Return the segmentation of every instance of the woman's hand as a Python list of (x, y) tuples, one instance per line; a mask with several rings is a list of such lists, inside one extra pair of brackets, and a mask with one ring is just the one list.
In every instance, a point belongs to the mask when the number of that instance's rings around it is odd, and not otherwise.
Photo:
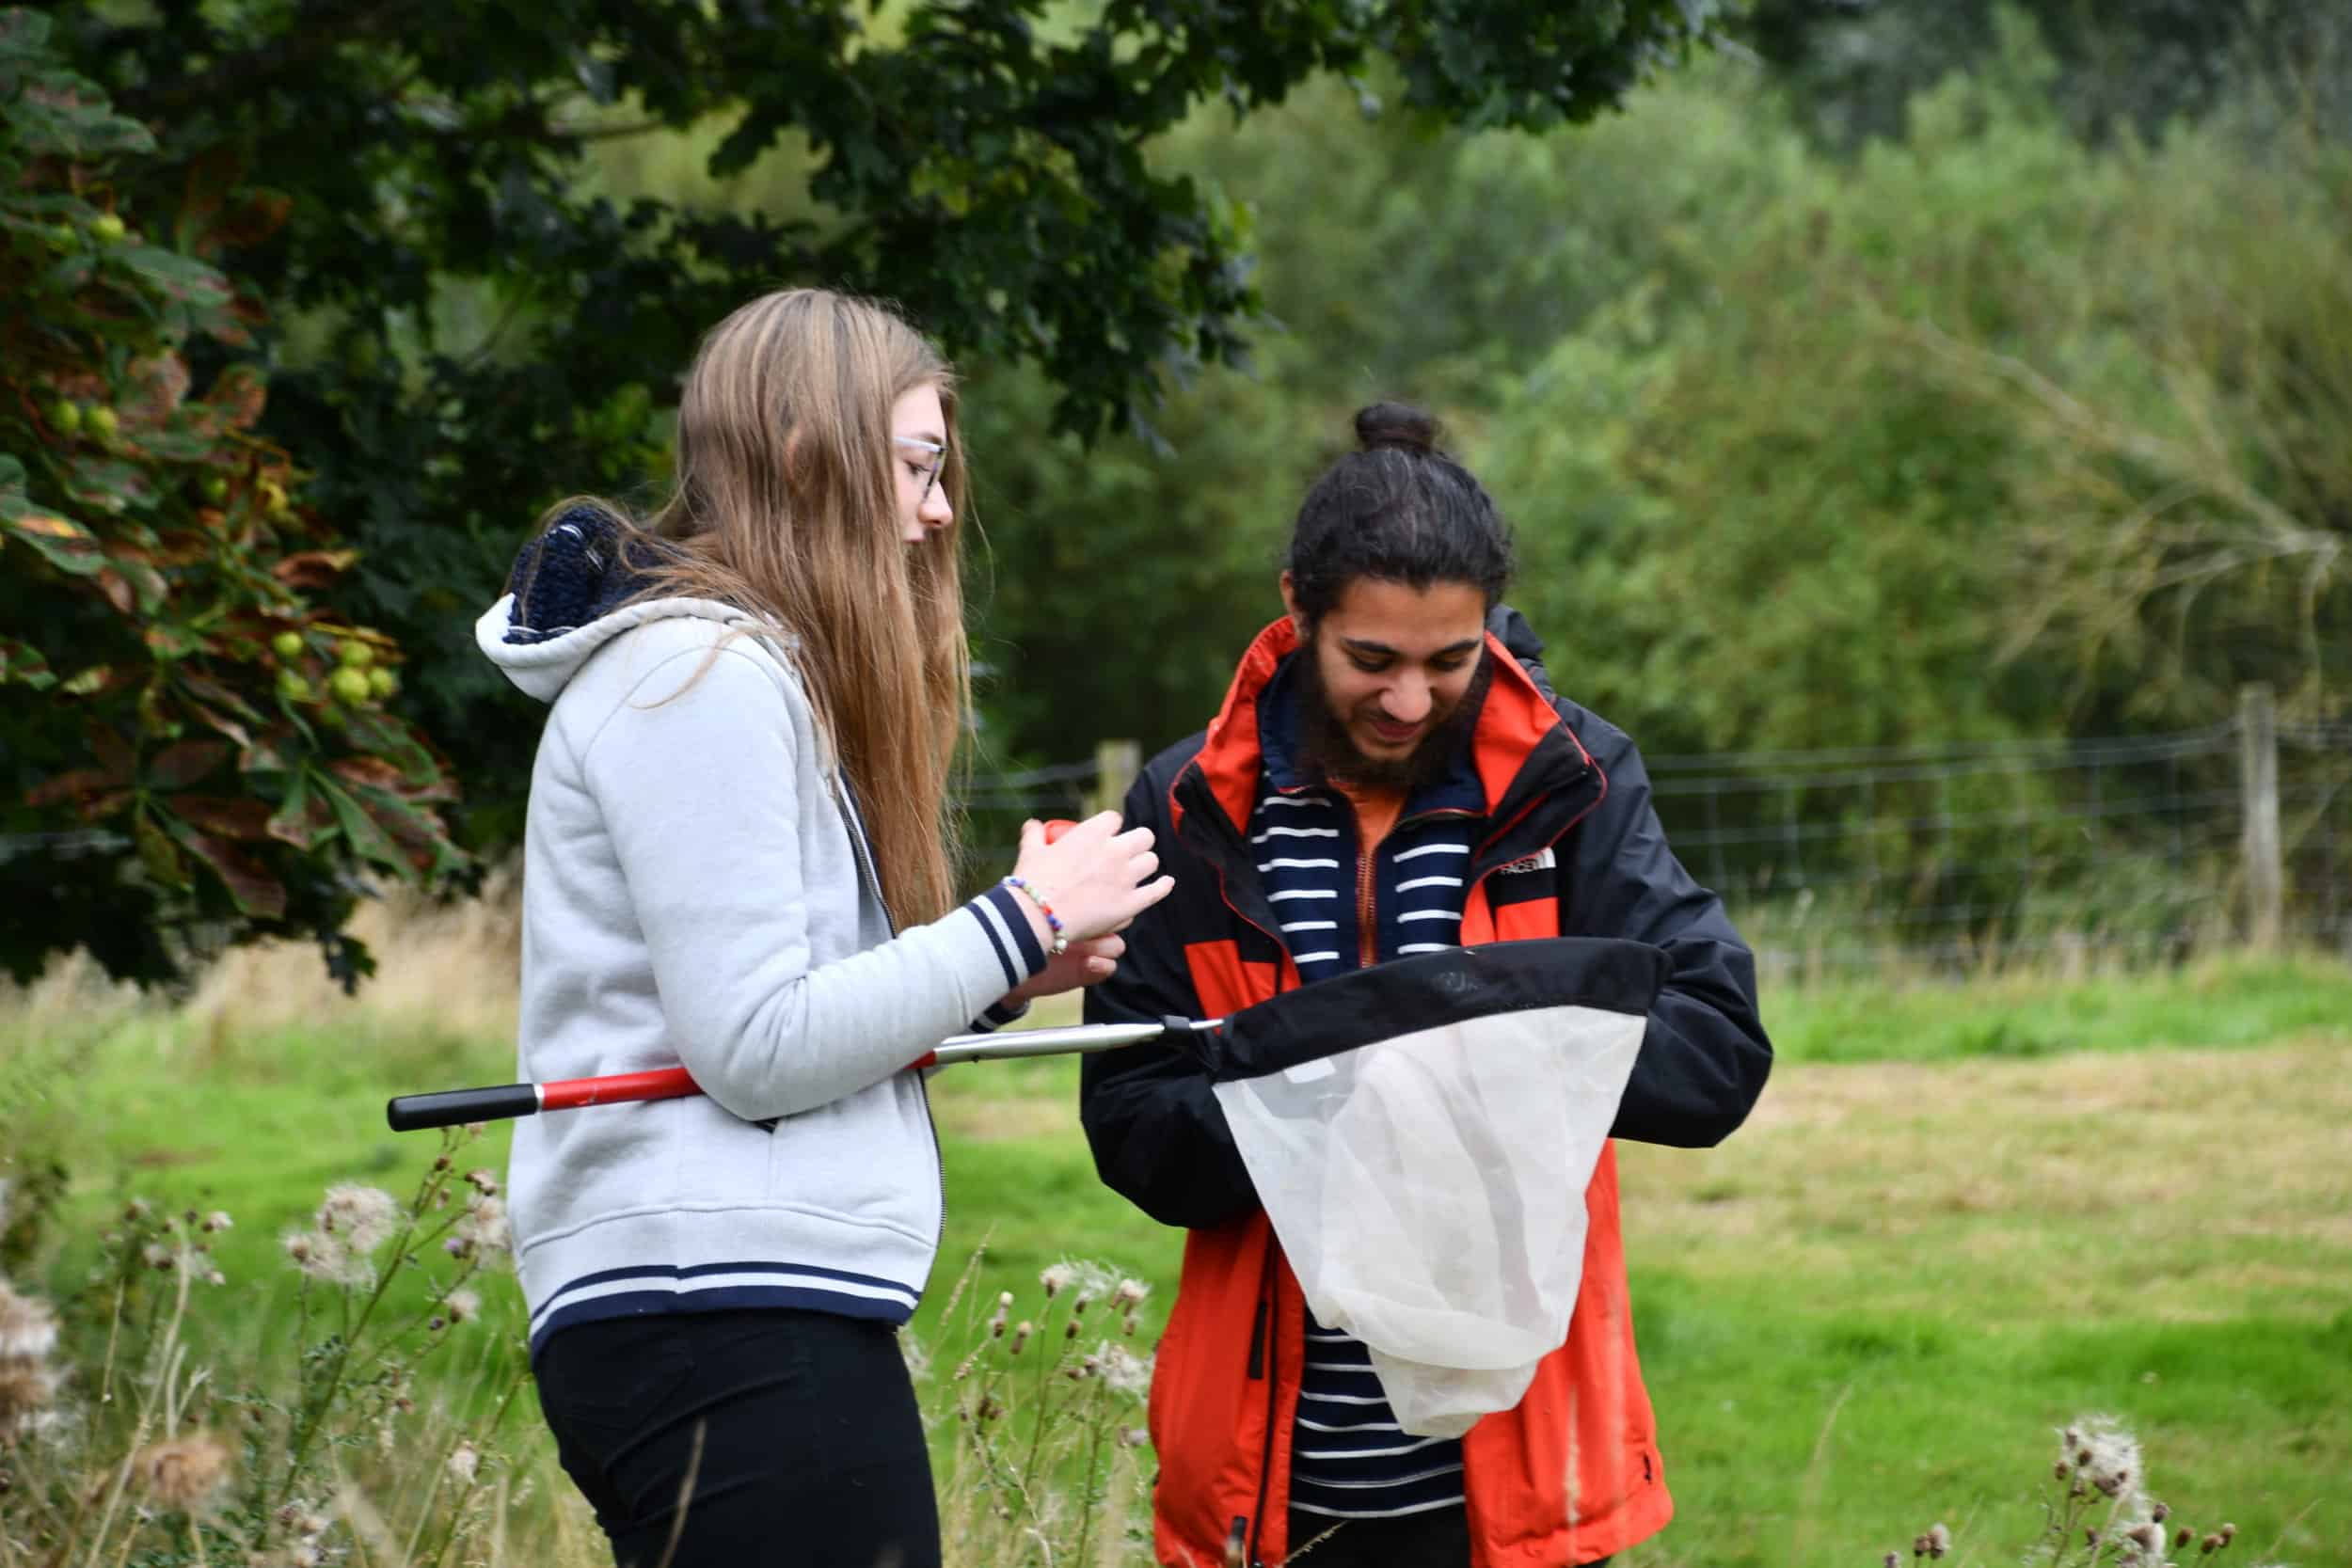
[(1044, 997), (1097, 984), (1116, 973), (1117, 960), (1125, 951), (1124, 938), (1115, 933), (1083, 942), (1073, 942), (1064, 954), (1050, 958), (1045, 969), (1009, 993), (1006, 1002), (1015, 1006)]
[[(1064, 958), (1074, 956), (1079, 945), (1123, 929), (1140, 911), (1167, 895), (1173, 886), (1172, 878), (1153, 875), (1159, 868), (1150, 828), (1121, 830), (1119, 813), (1106, 811), (1078, 822), (1049, 841), (1044, 824), (1034, 819), (1024, 824), (1015, 874), (1033, 894), (1024, 900), (1041, 942), (1050, 947), (1054, 934), (1041, 906), (1050, 907), (1071, 946)], [(1094, 974), (1079, 984), (1104, 977)]]

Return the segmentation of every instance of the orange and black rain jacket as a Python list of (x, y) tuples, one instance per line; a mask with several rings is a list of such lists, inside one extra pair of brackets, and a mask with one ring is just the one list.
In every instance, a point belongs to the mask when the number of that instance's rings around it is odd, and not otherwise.
[[(1550, 691), (1526, 625), (1505, 608), (1488, 623), (1493, 676), (1470, 740), (1486, 808), (1475, 836), (1459, 935), (1462, 945), (1558, 936), (1605, 937), (1646, 942), (1665, 952), (1668, 969), (1612, 1135), (1689, 1148), (1715, 1144), (1740, 1125), (1762, 1089), (1772, 1055), (1755, 1004), (1754, 961), (1713, 895), (1694, 882), (1667, 848), (1637, 752), (1624, 733)], [(1200, 1064), (1181, 1052), (1141, 1049), (1089, 1057), (1083, 1066), (1082, 1119), (1102, 1179), (1157, 1220), (1189, 1229), (1177, 1297), (1156, 1356), (1149, 1421), (1160, 1467), (1155, 1495), (1156, 1555), (1166, 1564), (1279, 1563), (1288, 1550), (1289, 1457), (1304, 1349), (1304, 1304)], [(1639, 1371), (1624, 1268), (1613, 1148), (1605, 1148), (1585, 1195), (1589, 1225), (1581, 1285), (1565, 1343), (1543, 1362), (1518, 1406), (1481, 1419), (1461, 1440), (1473, 1568), (1553, 1568), (1600, 1560), (1660, 1530), (1671, 1515), (1649, 1401)], [(1127, 820), (1152, 826), (1175, 891), (1131, 926), (1119, 974), (1088, 993), (1090, 1022), (1222, 1017), (1300, 984), (1246, 836), (1263, 769), (1258, 700), (1297, 640), (1286, 619), (1254, 640), (1211, 727), (1153, 758), (1125, 800)]]

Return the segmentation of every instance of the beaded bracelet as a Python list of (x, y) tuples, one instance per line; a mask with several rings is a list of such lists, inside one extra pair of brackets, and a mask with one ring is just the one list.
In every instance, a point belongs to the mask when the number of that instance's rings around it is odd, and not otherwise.
[(1029, 898), (1042, 914), (1053, 936), (1047, 950), (1055, 957), (1066, 953), (1069, 944), (1062, 923), (1042, 895), (1025, 879), (1015, 875), (1008, 875), (1001, 879), (1003, 885), (1015, 889)]

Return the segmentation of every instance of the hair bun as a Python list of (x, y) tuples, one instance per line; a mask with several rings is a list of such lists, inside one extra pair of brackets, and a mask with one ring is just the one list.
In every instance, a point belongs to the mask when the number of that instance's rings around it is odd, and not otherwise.
[(1402, 403), (1383, 402), (1366, 406), (1355, 415), (1355, 429), (1360, 449), (1368, 451), (1389, 447), (1424, 454), (1434, 453), (1439, 431), (1438, 421), (1425, 412)]

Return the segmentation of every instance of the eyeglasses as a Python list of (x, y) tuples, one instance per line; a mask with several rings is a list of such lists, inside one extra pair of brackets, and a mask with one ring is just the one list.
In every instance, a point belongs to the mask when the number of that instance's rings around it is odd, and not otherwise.
[(910, 464), (911, 467), (919, 468), (924, 477), (924, 486), (918, 501), (918, 507), (927, 502), (944, 467), (946, 450), (943, 445), (919, 438), (895, 436), (891, 439), (896, 445), (916, 449), (931, 454), (931, 461), (924, 465)]

